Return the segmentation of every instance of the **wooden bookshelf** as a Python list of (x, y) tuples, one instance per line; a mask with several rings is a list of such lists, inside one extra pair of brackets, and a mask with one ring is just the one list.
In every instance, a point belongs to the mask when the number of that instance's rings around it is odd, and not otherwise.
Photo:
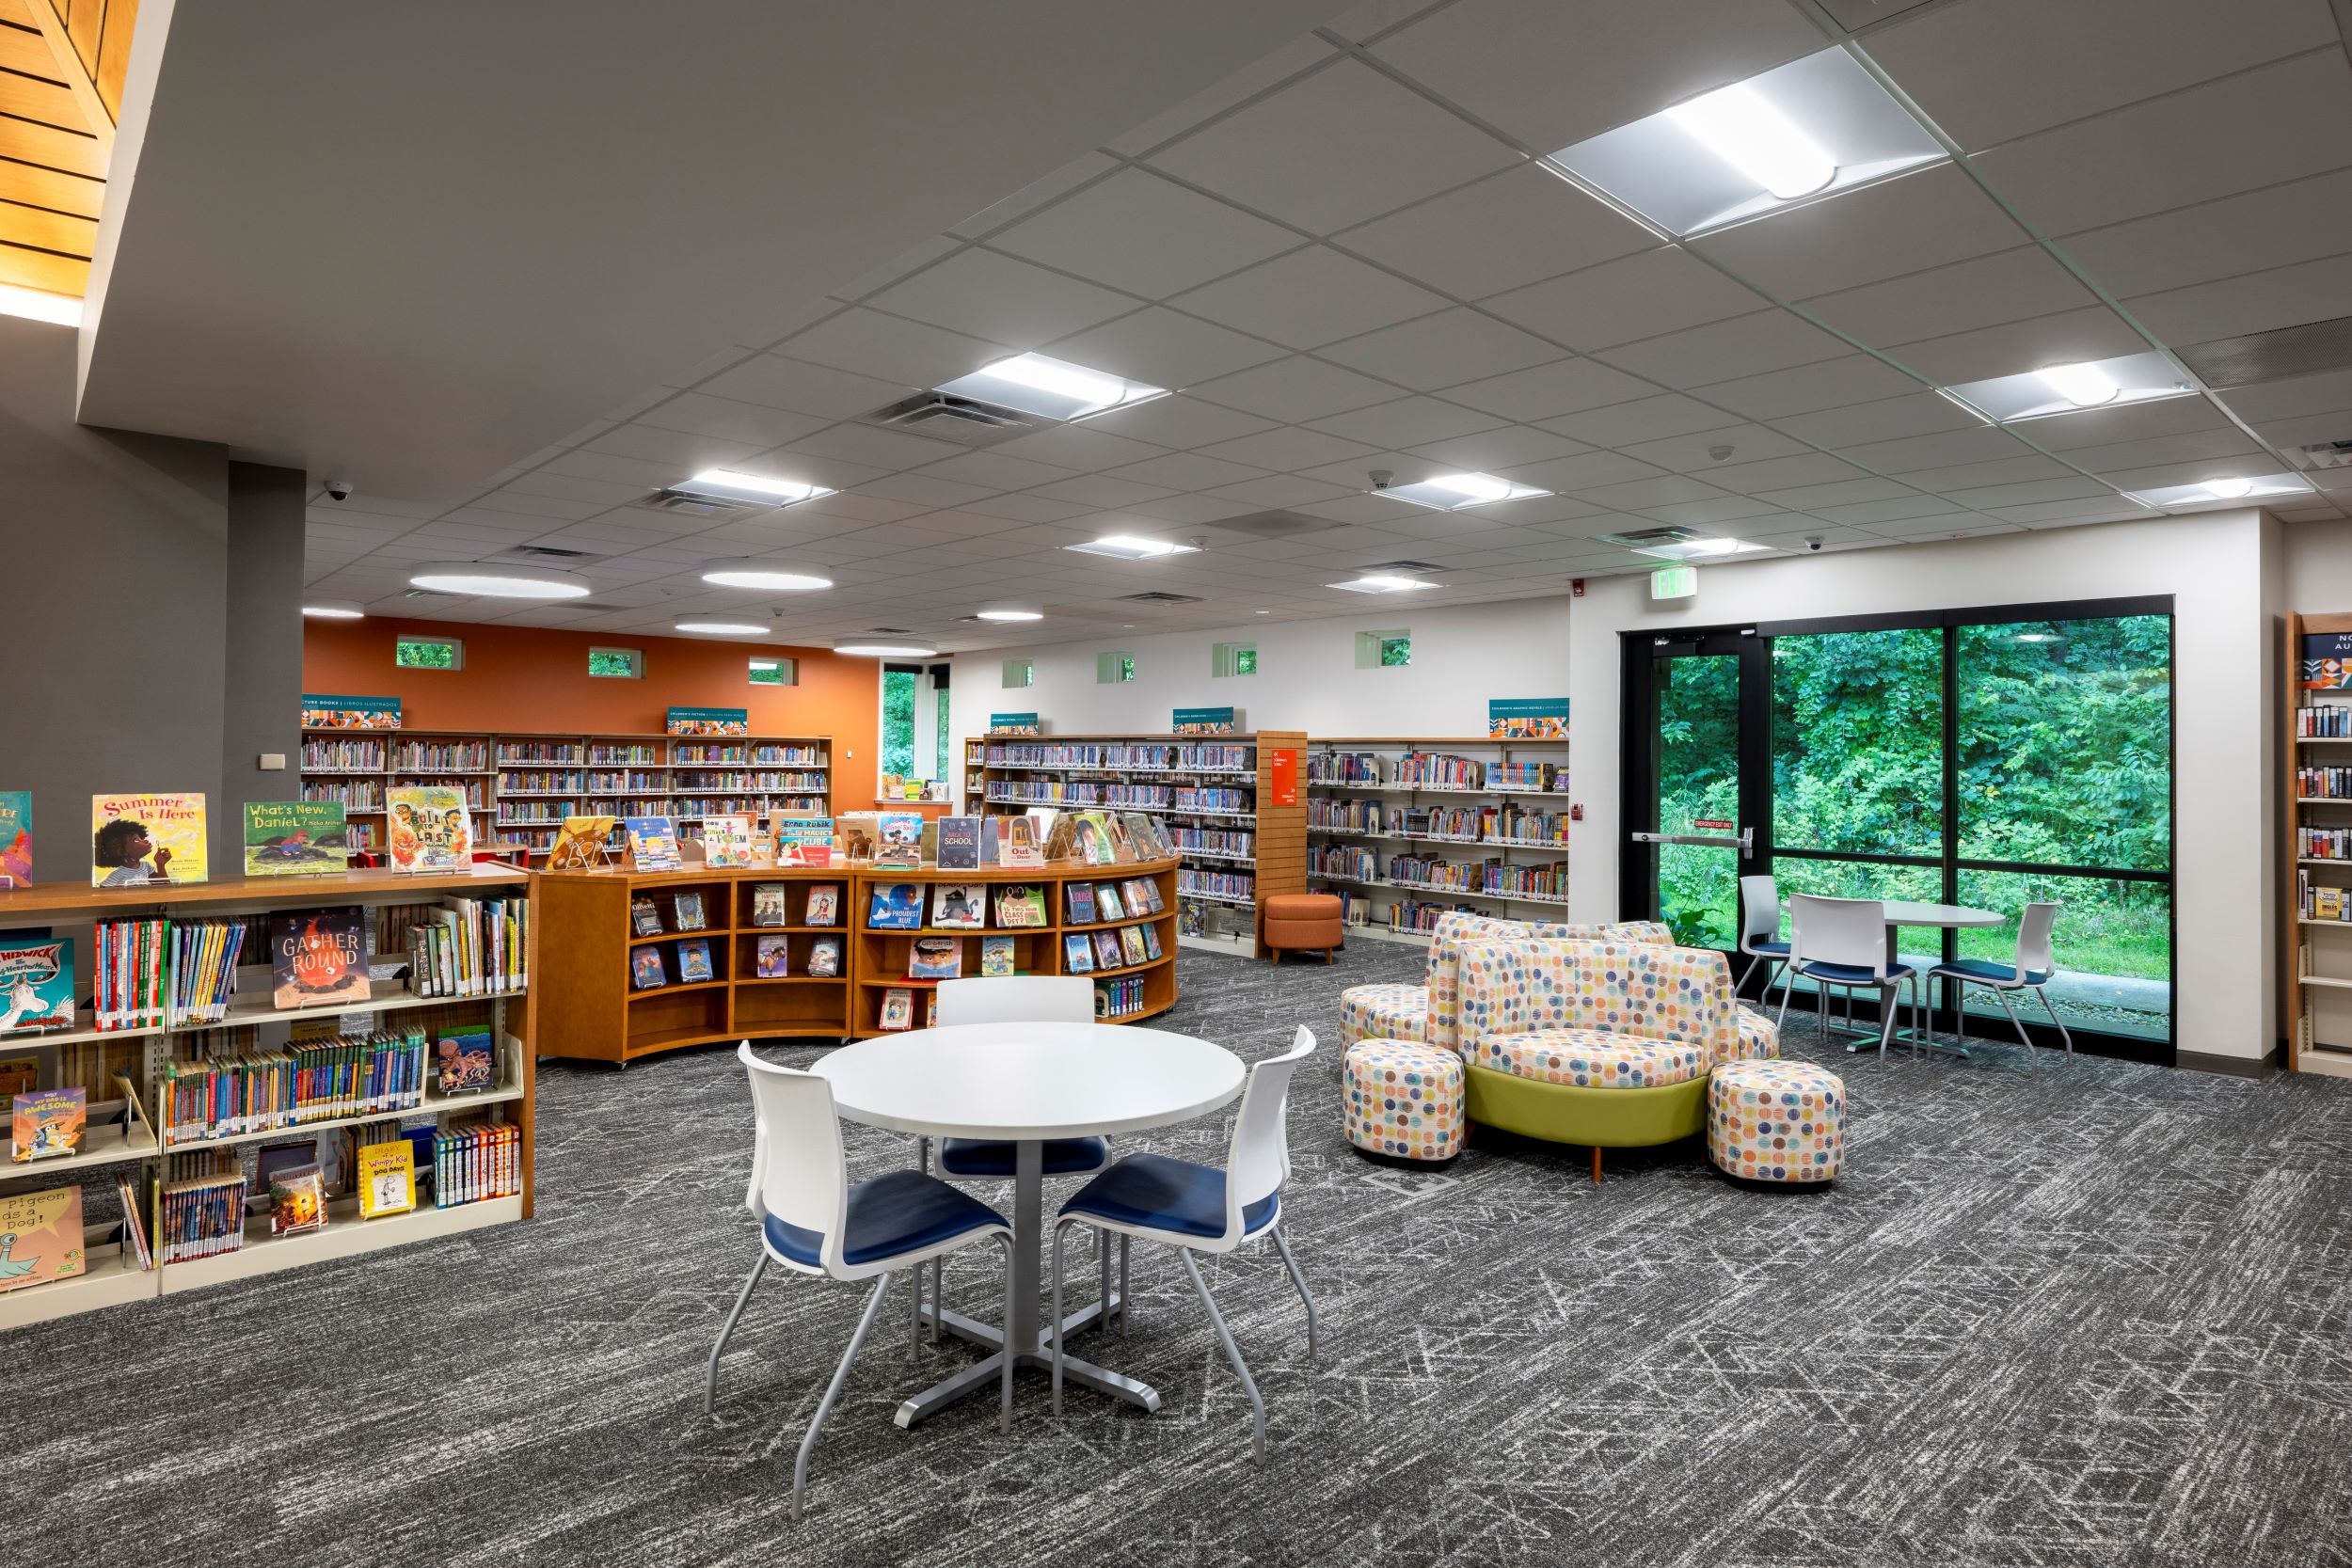
[(705, 815), (762, 815), (772, 810), (814, 816), (834, 815), (830, 737), (801, 736), (675, 736), (659, 733), (607, 734), (320, 728), (304, 730), (302, 782), (306, 800), (344, 800), (358, 850), (384, 851), (383, 794), (391, 784), (448, 784), (468, 789), (478, 845), (518, 860), (546, 854), (565, 815), (670, 816), (683, 838), (696, 838)]
[[(1305, 733), (1264, 730), (1229, 735), (1110, 735), (986, 737), (967, 743), (981, 750), (979, 806), (986, 815), (1018, 815), (1031, 808), (1141, 812), (1160, 822), (1180, 850), (1180, 940), (1260, 952), (1255, 908), (1263, 897), (1306, 890)], [(1181, 792), (1196, 788), (1234, 791), (1239, 800), (1230, 808), (1180, 804)], [(1275, 775), (1280, 752), (1292, 758), (1290, 800), (1279, 800)], [(1203, 748), (1226, 749), (1235, 754), (1232, 762), (1205, 763), (1217, 754)]]
[[(2283, 836), (2280, 1016), (2284, 1023), (2286, 1066), (2293, 1070), (2352, 1078), (2352, 922), (2316, 917), (2313, 905), (2321, 889), (2344, 889), (2352, 902), (2352, 859), (2307, 853), (2304, 832), (2341, 831), (2352, 844), (2352, 794), (2328, 795), (2304, 776), (2306, 768), (2352, 768), (2352, 689), (2307, 689), (2301, 683), (2304, 637), (2352, 631), (2352, 613), (2285, 617), (2281, 685), (2283, 766), (2281, 769)], [(2306, 709), (2344, 728), (2340, 736), (2304, 735)]]
[[(1511, 918), (1561, 920), (1567, 901), (1568, 739), (1471, 736), (1383, 736), (1311, 738), (1306, 765), (1306, 880), (1343, 896), (1351, 931), (1425, 945), (1438, 912), (1458, 908)], [(1477, 874), (1477, 885), (1452, 885), (1426, 868), (1399, 862), (1430, 862)], [(1498, 768), (1531, 765), (1548, 770), (1549, 782), (1497, 781)], [(1533, 888), (1516, 885), (1522, 877), (1535, 879)], [(1473, 776), (1442, 783), (1448, 772)]]
[(987, 738), (975, 736), (964, 740), (960, 790), (961, 813), (964, 815), (986, 815)]
[[(856, 876), (854, 969), (855, 991), (852, 1036), (862, 1038), (881, 1033), (880, 1018), (884, 995), (895, 987), (914, 992), (914, 1027), (926, 1022), (929, 991), (938, 980), (907, 976), (910, 951), (925, 936), (961, 937), (962, 974), (978, 974), (982, 935), (1014, 936), (1016, 974), (1075, 974), (1103, 981), (1139, 975), (1144, 980), (1141, 1007), (1105, 1020), (1114, 1022), (1136, 1022), (1167, 1011), (1177, 1000), (1176, 969), (1180, 859), (1171, 858), (1124, 864), (1091, 864), (1069, 859), (1049, 862), (1043, 869), (1008, 868), (894, 870), (859, 867)], [(982, 927), (876, 927), (871, 922), (875, 889), (905, 884), (919, 888), (924, 921), (936, 913), (936, 887), (976, 884), (988, 892)], [(1091, 944), (1095, 933), (1131, 927), (1152, 927), (1160, 956), (1112, 967), (1096, 958), (1094, 969), (1074, 969), (1068, 961), (1065, 938), (1083, 934)], [(1159, 911), (1125, 912), (1115, 920), (1073, 921), (1068, 889), (1073, 884), (1112, 885), (1148, 880), (1158, 894)], [(1034, 927), (1000, 926), (994, 905), (997, 889), (1009, 886), (1036, 887), (1044, 902), (1045, 924)]]
[[(266, 1215), (249, 1223), (242, 1249), (141, 1269), (118, 1223), (85, 1224), (86, 1274), (0, 1294), (0, 1329), (528, 1217), (534, 1204), (536, 992), (529, 987), (473, 996), (426, 997), (411, 991), (405, 977), (406, 955), (378, 941), (378, 916), (387, 909), (437, 903), (445, 896), (511, 898), (527, 895), (531, 879), (511, 867), (485, 863), (459, 872), (413, 875), (364, 869), (332, 876), (238, 878), (109, 890), (56, 884), (0, 892), (0, 930), (41, 929), (74, 942), (77, 1029), (0, 1036), (0, 1055), (38, 1057), (44, 1087), (90, 1087), (91, 1117), (78, 1155), (0, 1168), (0, 1180), (12, 1194), (72, 1183), (84, 1187), (85, 1214), (110, 1211), (118, 1177), (133, 1180), (151, 1249), (159, 1235), (162, 1187), (199, 1164), (236, 1158), (252, 1175), (248, 1150), (308, 1139), (345, 1128), (501, 1120), (517, 1126), (520, 1193), (437, 1210), (427, 1199), (412, 1213), (362, 1220), (349, 1196), (330, 1202), (326, 1229), (270, 1239)], [(271, 1129), (175, 1140), (158, 1133), (162, 1075), (172, 1062), (283, 1046), (293, 1030), (379, 1014), (387, 1030), (419, 1013), (428, 1032), (488, 1026), (497, 1047), (498, 1081), (490, 1090), (450, 1098), (430, 1091), (417, 1109), (317, 1118)], [(227, 1013), (219, 1022), (99, 1030), (90, 999), (95, 965), (94, 927), (101, 921), (152, 919), (255, 919), (280, 911), (359, 907), (374, 972), (369, 999), (353, 1006), (274, 1007), (267, 942), (246, 948)], [(121, 1071), (139, 1092), (135, 1115), (83, 1077), (61, 1083), (72, 1057), (87, 1070)], [(535, 979), (541, 950), (535, 907), (522, 960), (527, 980)]]

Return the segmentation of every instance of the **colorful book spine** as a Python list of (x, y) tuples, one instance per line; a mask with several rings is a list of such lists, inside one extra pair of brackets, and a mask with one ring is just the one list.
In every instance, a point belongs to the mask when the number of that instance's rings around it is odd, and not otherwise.
[(445, 1209), (520, 1193), (520, 1131), (507, 1123), (485, 1123), (441, 1131), (435, 1138), (434, 1180), (436, 1207)]

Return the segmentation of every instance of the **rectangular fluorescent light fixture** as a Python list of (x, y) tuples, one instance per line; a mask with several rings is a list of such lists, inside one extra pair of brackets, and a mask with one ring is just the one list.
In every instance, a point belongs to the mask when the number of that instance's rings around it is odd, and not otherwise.
[(1362, 576), (1349, 581), (1327, 584), (1328, 588), (1368, 594), (1394, 594), (1438, 587), (1436, 583), (1400, 576), (1373, 574)]
[(1834, 46), (1553, 152), (1549, 160), (1677, 236), (1688, 236), (1860, 187), (1947, 158), (1943, 146), (1845, 51)]
[(1646, 546), (1636, 546), (1632, 553), (1671, 562), (1714, 559), (1765, 550), (1767, 546), (1732, 538), (1704, 538)]
[(725, 469), (709, 469), (669, 486), (673, 492), (773, 507), (787, 506), (834, 493), (832, 489), (803, 482)]
[(1453, 511), (1502, 501), (1548, 496), (1549, 491), (1515, 483), (1485, 473), (1462, 473), (1438, 476), (1408, 484), (1393, 485), (1373, 493), (1437, 510)]
[(2220, 476), (2194, 483), (2125, 493), (2131, 499), (2165, 511), (2209, 510), (2259, 502), (2274, 498), (2312, 493), (2314, 487), (2299, 474), (2275, 473), (2257, 476)]
[(1998, 423), (2015, 422), (2194, 394), (2198, 389), (2165, 355), (2148, 352), (2102, 360), (2054, 364), (2033, 371), (1939, 388), (1947, 398)]
[(1136, 536), (1116, 535), (1062, 547), (1071, 551), (1131, 561), (1153, 560), (1184, 553), (1196, 553), (1198, 546)]
[(1025, 353), (938, 386), (936, 391), (998, 404), (1041, 417), (1069, 421), (1165, 397), (1168, 390), (1034, 353)]

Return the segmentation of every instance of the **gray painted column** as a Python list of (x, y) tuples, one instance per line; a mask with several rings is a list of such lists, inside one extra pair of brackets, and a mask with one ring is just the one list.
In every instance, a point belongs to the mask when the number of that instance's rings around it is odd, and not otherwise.
[[(247, 801), (296, 800), (300, 797), (299, 700), (302, 689), (304, 547), (307, 475), (297, 469), (230, 461), (227, 466), (226, 611), (220, 762), (221, 798), (212, 808), (214, 876), (241, 875), (242, 807)], [(283, 770), (262, 770), (258, 759), (266, 752), (284, 756)]]

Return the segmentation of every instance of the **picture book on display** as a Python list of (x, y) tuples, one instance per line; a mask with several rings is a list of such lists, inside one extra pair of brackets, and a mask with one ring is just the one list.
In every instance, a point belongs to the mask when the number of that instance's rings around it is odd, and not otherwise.
[(878, 883), (872, 887), (867, 923), (869, 928), (887, 929), (914, 929), (923, 925), (923, 895), (921, 887), (915, 884), (892, 884)]
[(486, 1028), (445, 1035), (437, 1042), (435, 1067), (437, 1091), (445, 1096), (477, 1093), (492, 1088), (495, 1079), (495, 1057), (490, 1032)]
[(907, 974), (914, 978), (951, 978), (961, 974), (961, 938), (948, 936), (926, 936), (917, 939), (911, 946)]
[(838, 884), (813, 884), (809, 890), (803, 923), (813, 927), (831, 927), (839, 922), (840, 888)]
[(1102, 883), (1095, 890), (1095, 901), (1101, 919), (1107, 921), (1123, 919), (1128, 911), (1123, 908), (1117, 886), (1110, 883)]
[(1147, 961), (1149, 956), (1146, 950), (1142, 936), (1143, 927), (1134, 925), (1120, 927), (1120, 940), (1125, 962), (1130, 966), (1139, 965)]
[(660, 948), (656, 946), (642, 946), (631, 952), (631, 989), (644, 990), (659, 988), (666, 985), (666, 976)]
[(1098, 811), (1074, 814), (1075, 855), (1089, 864), (1114, 864), (1119, 861), (1117, 843), (1106, 816)]
[(1015, 940), (1008, 935), (990, 934), (980, 938), (980, 953), (979, 974), (989, 977), (1004, 977), (1015, 974)]
[(58, 1189), (0, 1196), (0, 1291), (15, 1291), (86, 1273), (82, 1193), (77, 1185)]
[(943, 816), (938, 821), (936, 863), (941, 869), (977, 869), (981, 863), (981, 819), (977, 816)]
[(389, 862), (393, 872), (406, 874), (455, 872), (472, 864), (473, 842), (471, 820), (464, 789), (454, 784), (403, 784), (387, 787), (386, 798)]
[(910, 989), (894, 987), (885, 991), (881, 1007), (879, 1027), (883, 1030), (904, 1030), (913, 1027), (913, 992)]
[(1089, 938), (1085, 933), (1070, 933), (1065, 936), (1065, 970), (1072, 974), (1091, 973), (1095, 966)]
[(869, 863), (875, 857), (880, 814), (869, 812), (846, 813), (835, 818), (834, 847), (843, 860), (851, 863)]
[(1003, 819), (999, 848), (1000, 863), (1008, 868), (1039, 869), (1045, 865), (1045, 858), (1034, 820), (1025, 815)]
[(80, 1151), (87, 1128), (87, 1089), (77, 1086), (17, 1094), (12, 1101), (10, 1162), (21, 1164), (43, 1159), (73, 1155)]
[(924, 819), (920, 813), (884, 812), (878, 814), (873, 863), (881, 869), (919, 869), (922, 863), (921, 851)]
[(648, 895), (632, 895), (630, 908), (632, 933), (640, 937), (661, 935), (663, 929), (659, 909), (654, 899)]
[(997, 888), (995, 892), (996, 923), (1000, 928), (1041, 928), (1048, 924), (1048, 915), (1041, 888), (1034, 885), (1008, 884)]
[(364, 1146), (358, 1150), (357, 1163), (358, 1205), (363, 1220), (413, 1211), (416, 1205), (415, 1148), (409, 1140), (403, 1138), (395, 1141)]
[(0, 937), (0, 1035), (69, 1031), (75, 1026), (73, 939), (8, 935)]
[(356, 906), (314, 911), (278, 911), (270, 917), (273, 1006), (281, 1008), (364, 1003), (371, 995), (361, 910)]
[(633, 867), (639, 871), (663, 871), (680, 869), (683, 863), (676, 840), (674, 821), (669, 816), (628, 816), (625, 821)]
[(752, 822), (748, 816), (729, 815), (704, 817), (703, 839), (706, 864), (714, 867), (744, 867), (753, 864), (754, 844)]
[(681, 984), (691, 984), (709, 981), (714, 977), (709, 944), (706, 938), (679, 942), (677, 951), (679, 976)]
[(788, 976), (788, 939), (781, 935), (766, 935), (756, 938), (755, 954), (755, 974), (761, 978), (779, 978)]
[(92, 886), (110, 888), (142, 886), (159, 882), (199, 883), (209, 879), (205, 798), (202, 794), (121, 794), (92, 797), (93, 848)]
[(780, 927), (787, 924), (787, 885), (783, 883), (758, 883), (753, 889), (750, 923), (753, 927)]
[(32, 797), (26, 791), (0, 791), (0, 889), (33, 886), (31, 842), (29, 834)]
[(707, 923), (704, 898), (701, 891), (679, 891), (672, 896), (672, 929), (680, 932), (707, 929)]
[(985, 887), (979, 884), (942, 884), (934, 885), (931, 925), (935, 926), (976, 929), (983, 927), (987, 903)]
[(838, 977), (841, 972), (842, 940), (839, 936), (819, 936), (811, 942), (806, 973), (810, 977), (822, 978)]
[(550, 871), (588, 869), (608, 863), (610, 835), (619, 819), (613, 816), (565, 816), (550, 848), (546, 868)]
[(777, 864), (817, 866), (832, 864), (834, 832), (832, 819), (827, 817), (789, 816), (772, 813), (769, 823)]
[(1166, 859), (1175, 852), (1161, 824), (1148, 815), (1137, 812), (1120, 813), (1120, 818), (1138, 857), (1144, 859)]
[(1154, 925), (1147, 924), (1140, 927), (1147, 960), (1155, 960), (1164, 956), (1162, 945)]
[(247, 877), (336, 874), (346, 870), (345, 807), (339, 801), (247, 801), (244, 807), (244, 870)]
[(1075, 924), (1092, 924), (1098, 917), (1092, 886), (1087, 883), (1073, 881), (1065, 885), (1068, 920)]
[(277, 1236), (324, 1228), (326, 1223), (325, 1180), (321, 1166), (314, 1163), (277, 1172), (269, 1178), (270, 1234)]
[(1117, 931), (1105, 929), (1093, 933), (1094, 942), (1101, 968), (1111, 969), (1121, 967), (1123, 962), (1120, 945)]

